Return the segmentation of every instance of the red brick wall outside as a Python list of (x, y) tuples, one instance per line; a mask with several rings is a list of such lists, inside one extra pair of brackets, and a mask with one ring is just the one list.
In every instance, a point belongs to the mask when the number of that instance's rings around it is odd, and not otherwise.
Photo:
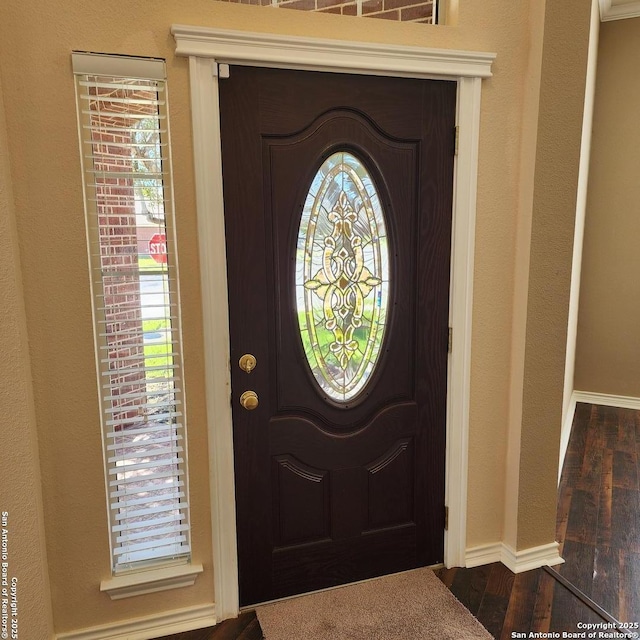
[(397, 21), (424, 23), (433, 24), (434, 4), (435, 0), (362, 0), (358, 1), (346, 0), (223, 0), (225, 1), (264, 6), (268, 6), (318, 12), (386, 19)]
[[(185, 482), (180, 457), (182, 435), (178, 426), (182, 425), (177, 367), (171, 352), (176, 350), (167, 301), (164, 306), (159, 300), (169, 288), (167, 266), (139, 267), (139, 254), (148, 258), (150, 233), (165, 230), (161, 221), (151, 227), (140, 223), (135, 200), (153, 198), (142, 189), (164, 189), (158, 176), (162, 171), (155, 125), (149, 129), (139, 125), (148, 117), (159, 118), (158, 93), (148, 89), (151, 81), (139, 81), (145, 88), (136, 87), (136, 80), (116, 80), (113, 88), (108, 77), (102, 87), (90, 87), (90, 95), (100, 99), (89, 99), (93, 161), (91, 182), (95, 185), (102, 295), (96, 302), (103, 310), (99, 330), (100, 358), (103, 362), (100, 393), (105, 398), (106, 419), (117, 423), (104, 425), (108, 449), (110, 515), (115, 568), (128, 567), (134, 562), (168, 556), (187, 555), (189, 551), (186, 506), (182, 501)], [(155, 323), (166, 337), (153, 338)], [(150, 348), (145, 355), (145, 327)], [(162, 285), (149, 287), (151, 278)], [(133, 179), (133, 175), (146, 174), (147, 178)]]
[[(140, 284), (138, 272), (138, 245), (134, 185), (130, 174), (121, 177), (101, 176), (100, 172), (131, 174), (133, 167), (128, 145), (132, 140), (132, 132), (125, 130), (136, 126), (137, 119), (113, 116), (98, 115), (98, 111), (117, 112), (130, 112), (133, 105), (120, 102), (109, 102), (105, 97), (121, 99), (125, 97), (134, 98), (141, 93), (129, 90), (100, 89), (102, 99), (91, 103), (90, 110), (97, 112), (91, 116), (92, 125), (101, 129), (92, 132), (100, 253), (100, 263), (103, 275), (104, 315), (105, 324), (102, 330), (106, 335), (106, 353), (101, 353), (101, 358), (108, 357), (108, 369), (114, 373), (105, 377), (113, 387), (108, 395), (112, 396), (109, 419), (125, 422), (117, 430), (127, 426), (125, 421), (139, 419), (141, 405), (145, 404), (144, 342), (141, 310)], [(148, 92), (140, 97), (153, 98)]]

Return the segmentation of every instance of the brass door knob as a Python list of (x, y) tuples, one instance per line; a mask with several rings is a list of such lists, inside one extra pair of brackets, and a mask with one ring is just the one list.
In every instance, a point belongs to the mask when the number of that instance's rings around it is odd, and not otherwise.
[(251, 354), (244, 354), (239, 360), (239, 365), (240, 369), (241, 369), (247, 373), (251, 373), (251, 372), (255, 367), (257, 363), (255, 356)]
[(259, 401), (256, 392), (250, 390), (244, 392), (239, 399), (240, 403), (246, 410), (250, 411), (255, 409), (258, 407)]

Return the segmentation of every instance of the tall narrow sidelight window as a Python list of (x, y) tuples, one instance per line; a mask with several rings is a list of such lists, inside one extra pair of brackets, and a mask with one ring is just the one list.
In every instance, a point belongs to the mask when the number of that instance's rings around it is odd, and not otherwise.
[(164, 61), (73, 53), (92, 293), (94, 326), (113, 568), (114, 573), (190, 557), (190, 548), (179, 298), (173, 223), (173, 205), (165, 69)]

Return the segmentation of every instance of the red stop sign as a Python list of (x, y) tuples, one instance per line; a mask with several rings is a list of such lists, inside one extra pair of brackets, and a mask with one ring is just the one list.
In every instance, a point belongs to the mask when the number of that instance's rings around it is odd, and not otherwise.
[(155, 233), (149, 240), (149, 253), (154, 260), (158, 263), (163, 264), (167, 263), (167, 255), (166, 234)]

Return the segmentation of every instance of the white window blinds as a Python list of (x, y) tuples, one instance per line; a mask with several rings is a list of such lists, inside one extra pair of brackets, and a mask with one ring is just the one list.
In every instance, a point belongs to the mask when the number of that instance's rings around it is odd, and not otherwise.
[(83, 174), (97, 362), (105, 457), (105, 467), (114, 572), (190, 555), (182, 378), (180, 315), (174, 241), (171, 171), (164, 66), (162, 61), (73, 53)]

